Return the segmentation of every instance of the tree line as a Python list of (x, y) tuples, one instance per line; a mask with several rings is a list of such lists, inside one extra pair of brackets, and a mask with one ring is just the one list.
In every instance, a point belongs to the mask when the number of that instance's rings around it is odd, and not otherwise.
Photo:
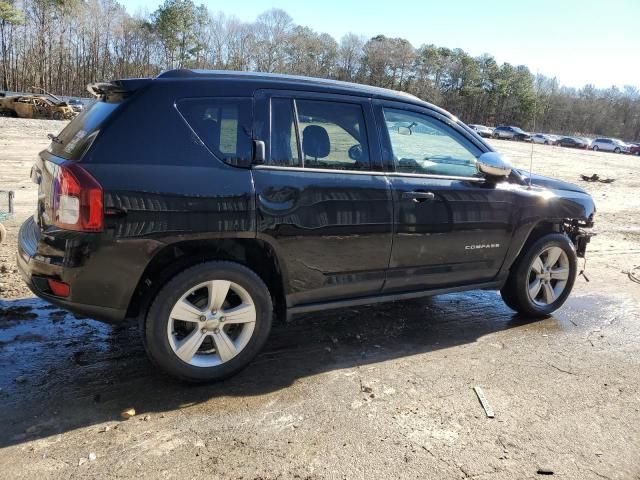
[(640, 138), (640, 91), (634, 86), (598, 89), (589, 84), (579, 89), (561, 86), (556, 79), (534, 74), (524, 65), (499, 64), (491, 55), (472, 56), (462, 50), (426, 44), (416, 47), (407, 40), (379, 35), (369, 39), (350, 32), (338, 41), (329, 35), (295, 23), (284, 10), (273, 9), (260, 13), (254, 22), (246, 22), (187, 0), (168, 0), (152, 13), (131, 15), (115, 0), (0, 0), (0, 90), (31, 91), (35, 86), (61, 95), (84, 95), (89, 82), (129, 77), (148, 77), (170, 68), (226, 69), (297, 74), (357, 82), (405, 91), (447, 109), (468, 123), (519, 125), (525, 129), (556, 133), (612, 136), (630, 140)]

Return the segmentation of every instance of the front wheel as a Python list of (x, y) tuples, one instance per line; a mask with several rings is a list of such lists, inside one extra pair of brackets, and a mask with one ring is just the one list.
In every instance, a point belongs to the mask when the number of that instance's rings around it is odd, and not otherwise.
[(204, 382), (224, 379), (238, 372), (252, 360), (264, 344), (271, 329), (273, 310), (272, 301), (267, 287), (258, 275), (243, 265), (224, 261), (214, 261), (200, 264), (183, 271), (170, 280), (158, 293), (147, 315), (143, 331), (145, 347), (151, 360), (172, 376), (191, 382)]
[(617, 146), (614, 150), (614, 153), (619, 154), (621, 151), (622, 150), (618, 147)]
[(598, 151), (599, 149), (600, 148), (596, 145), (594, 146), (593, 146), (592, 150), (594, 151)]
[(574, 246), (565, 235), (555, 233), (543, 236), (532, 244), (528, 248), (512, 267), (511, 272), (501, 292), (502, 298), (510, 308), (524, 315), (535, 317), (542, 317), (550, 314), (562, 306), (568, 297), (574, 285), (577, 267), (577, 258)]

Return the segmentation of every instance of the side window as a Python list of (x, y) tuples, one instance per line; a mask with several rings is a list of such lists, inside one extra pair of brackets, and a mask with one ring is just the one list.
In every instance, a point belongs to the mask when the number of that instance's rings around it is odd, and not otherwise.
[(184, 99), (177, 102), (177, 108), (201, 140), (212, 152), (218, 158), (229, 164), (246, 166), (250, 164), (252, 157), (251, 126), (252, 116), (252, 101), (248, 98), (198, 98), (196, 99)]
[(360, 105), (356, 104), (328, 101), (296, 100), (298, 127), (301, 139), (302, 159), (304, 168), (316, 168), (346, 170), (370, 170), (370, 163), (364, 119), (364, 115)]
[(463, 144), (461, 139), (456, 138), (456, 134), (443, 124), (435, 119), (422, 114), (389, 108), (383, 109), (392, 149), (394, 165), (397, 172), (472, 177), (478, 174), (476, 157), (481, 151), (471, 152), (472, 146)]
[(272, 98), (271, 103), (271, 123), (270, 146), (270, 158), (268, 163), (281, 166), (300, 166), (300, 160), (292, 100), (287, 98)]

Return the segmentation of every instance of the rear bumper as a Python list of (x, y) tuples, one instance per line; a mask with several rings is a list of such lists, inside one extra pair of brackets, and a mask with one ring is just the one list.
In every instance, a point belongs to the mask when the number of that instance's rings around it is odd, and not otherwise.
[[(54, 255), (48, 256), (37, 253), (47, 249), (58, 254), (51, 245), (41, 241), (39, 228), (31, 218), (24, 222), (20, 229), (18, 240), (17, 265), (25, 282), (34, 294), (46, 301), (78, 314), (106, 322), (113, 323), (121, 322), (126, 316), (126, 308), (117, 308), (117, 306), (99, 305), (83, 302), (83, 296), (87, 298), (85, 285), (81, 285), (84, 279), (90, 280), (82, 267), (70, 268), (64, 266), (64, 259)], [(49, 278), (63, 281), (71, 285), (71, 293), (69, 298), (58, 297), (52, 294), (48, 286), (47, 280)], [(105, 300), (110, 299), (107, 294)]]

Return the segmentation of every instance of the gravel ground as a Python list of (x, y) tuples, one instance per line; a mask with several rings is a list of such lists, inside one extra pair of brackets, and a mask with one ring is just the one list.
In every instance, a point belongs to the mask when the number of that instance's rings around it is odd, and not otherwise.
[[(534, 171), (578, 183), (589, 189), (598, 204), (597, 233), (588, 250), (587, 282), (580, 278), (569, 301), (555, 316), (539, 321), (524, 320), (506, 309), (495, 292), (475, 292), (311, 315), (275, 329), (264, 352), (243, 373), (221, 384), (194, 387), (177, 383), (159, 374), (147, 360), (133, 326), (111, 327), (70, 314), (32, 298), (15, 271), (15, 242), (18, 225), (33, 211), (36, 192), (28, 177), (33, 158), (47, 144), (46, 133), (58, 131), (65, 123), (0, 118), (0, 188), (16, 190), (16, 219), (6, 222), (10, 239), (0, 247), (0, 460), (3, 478), (235, 478), (239, 479), (334, 478), (534, 479), (549, 471), (565, 479), (640, 479), (640, 286), (630, 281), (626, 272), (640, 264), (640, 158), (534, 145)], [(492, 140), (496, 148), (511, 157), (516, 165), (528, 168), (532, 145)], [(487, 418), (472, 389), (480, 385), (496, 416)], [(613, 184), (581, 183), (579, 174), (595, 174), (617, 179)], [(134, 407), (136, 416), (122, 420), (121, 411)]]

